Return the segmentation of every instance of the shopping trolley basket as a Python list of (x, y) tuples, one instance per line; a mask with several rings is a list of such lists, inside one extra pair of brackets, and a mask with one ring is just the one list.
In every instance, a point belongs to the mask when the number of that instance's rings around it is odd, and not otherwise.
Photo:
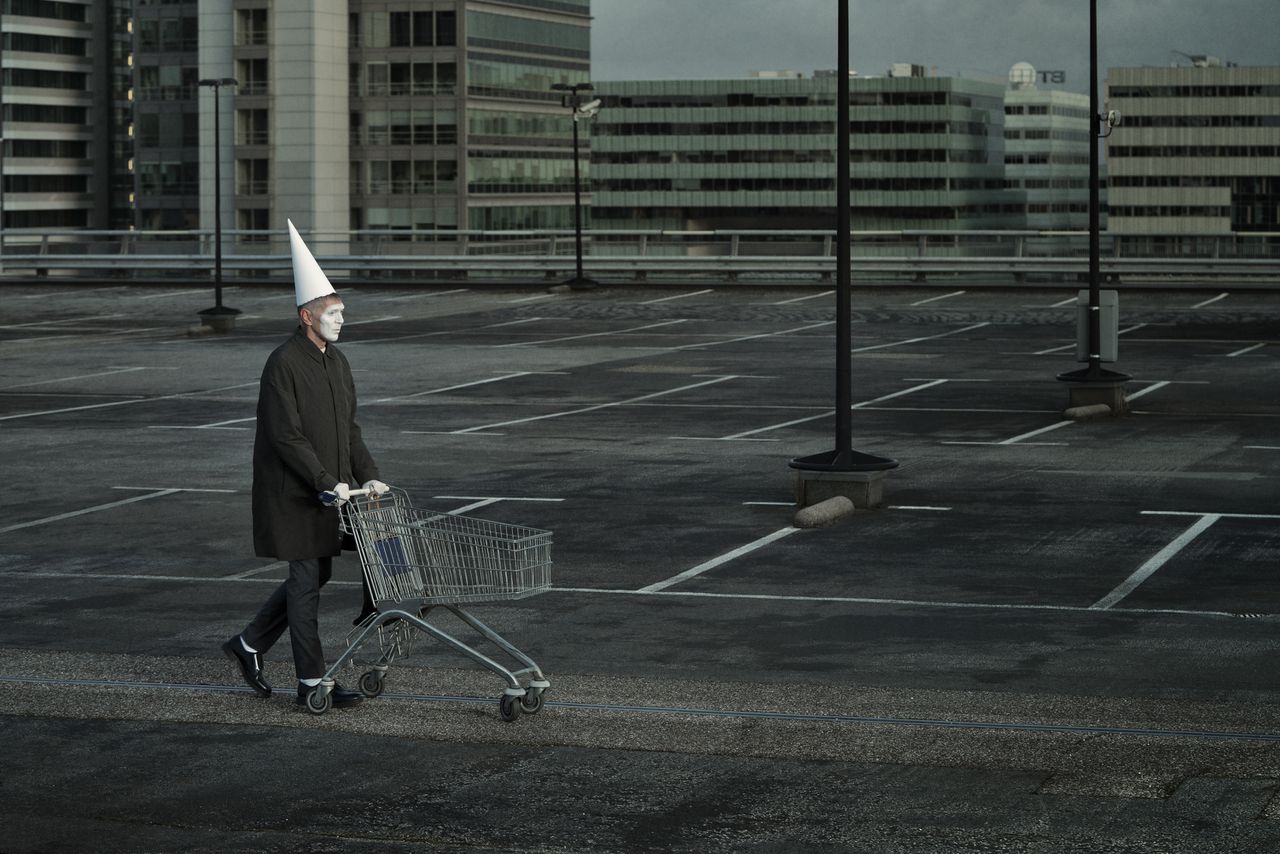
[[(342, 508), (343, 529), (354, 538), (375, 610), (360, 622), (348, 637), (346, 650), (327, 670), (319, 686), (307, 695), (307, 709), (319, 715), (330, 709), (335, 675), (343, 665), (354, 665), (361, 648), (377, 640), (379, 653), (359, 679), (359, 688), (367, 698), (381, 694), (390, 664), (411, 650), (417, 632), (425, 633), (502, 677), (507, 685), (499, 701), (502, 720), (513, 721), (522, 713), (533, 714), (541, 710), (543, 697), (550, 684), (534, 661), (463, 608), (461, 604), (518, 600), (549, 589), (551, 532), (412, 507), (405, 491), (394, 488), (380, 497), (358, 489)], [(521, 669), (511, 670), (427, 620), (430, 610), (441, 606), (522, 665)]]

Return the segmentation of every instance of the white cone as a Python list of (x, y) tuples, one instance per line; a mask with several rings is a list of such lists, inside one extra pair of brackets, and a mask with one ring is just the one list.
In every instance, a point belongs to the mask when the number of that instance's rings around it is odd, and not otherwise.
[(301, 306), (317, 298), (337, 293), (290, 220), (287, 220), (290, 238), (295, 285), (296, 305)]

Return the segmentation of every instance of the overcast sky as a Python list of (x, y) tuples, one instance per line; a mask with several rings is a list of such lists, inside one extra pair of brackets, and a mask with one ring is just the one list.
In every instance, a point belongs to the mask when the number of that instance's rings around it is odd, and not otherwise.
[[(592, 52), (594, 80), (745, 77), (752, 71), (791, 69), (806, 72), (836, 66), (836, 0), (592, 0), (593, 25)], [(850, 0), (852, 68), (865, 75), (882, 75), (893, 61), (936, 66), (938, 73), (1004, 81), (1012, 64), (1027, 60), (1039, 70), (1066, 70), (1066, 84), (1056, 87), (1082, 92), (1088, 89), (1088, 0)], [(1280, 0), (1099, 0), (1100, 77), (1108, 66), (1163, 65), (1185, 60), (1173, 52), (1208, 54), (1244, 65), (1280, 65)]]

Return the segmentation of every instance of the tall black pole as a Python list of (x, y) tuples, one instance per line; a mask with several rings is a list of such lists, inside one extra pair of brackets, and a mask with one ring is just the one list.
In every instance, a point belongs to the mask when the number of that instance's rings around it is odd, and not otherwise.
[(221, 226), (221, 182), (220, 178), (221, 148), (219, 95), (220, 85), (213, 85), (215, 100), (214, 124), (215, 136), (215, 186), (214, 191), (215, 213), (215, 310), (219, 312), (223, 311), (222, 290), (222, 249)]
[(849, 57), (849, 19), (848, 0), (838, 0), (837, 28), (838, 36), (837, 44), (836, 177), (837, 242), (836, 247), (836, 320), (837, 330), (836, 353), (836, 425), (834, 465), (845, 468), (850, 464), (852, 451), (851, 372), (851, 255), (850, 236), (851, 224), (850, 197), (851, 187), (850, 164)]
[(1098, 69), (1097, 12), (1097, 0), (1090, 0), (1089, 24), (1090, 28), (1090, 114), (1091, 118), (1089, 159), (1090, 177), (1089, 223), (1089, 319), (1088, 374), (1093, 377), (1101, 374), (1100, 243), (1100, 195), (1099, 191), (1100, 175), (1098, 130), (1101, 122)]
[(581, 195), (580, 163), (579, 146), (579, 121), (577, 113), (579, 105), (579, 95), (574, 91), (573, 96), (573, 120), (574, 194), (575, 241), (576, 255), (576, 281), (580, 283), (584, 281)]
[(852, 450), (851, 357), (851, 251), (850, 100), (849, 17), (848, 0), (837, 0), (837, 67), (835, 146), (837, 168), (835, 201), (836, 215), (836, 432), (834, 449), (828, 452), (792, 459), (789, 464), (792, 468), (819, 471), (868, 472), (894, 469), (900, 464), (895, 460)]

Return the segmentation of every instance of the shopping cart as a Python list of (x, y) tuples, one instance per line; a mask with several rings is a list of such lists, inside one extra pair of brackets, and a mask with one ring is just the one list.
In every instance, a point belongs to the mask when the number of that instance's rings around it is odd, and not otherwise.
[[(389, 666), (410, 651), (420, 631), (503, 677), (507, 685), (499, 701), (502, 720), (515, 721), (521, 713), (537, 714), (550, 684), (534, 661), (462, 607), (464, 603), (507, 601), (529, 597), (549, 589), (551, 533), (541, 530), (412, 507), (405, 491), (394, 488), (380, 497), (358, 489), (342, 508), (343, 530), (353, 536), (375, 609), (348, 635), (346, 651), (328, 668), (320, 684), (305, 697), (308, 711), (323, 715), (331, 706), (336, 673), (344, 666), (357, 667), (357, 654), (376, 639), (378, 654), (359, 678), (359, 689), (367, 698), (381, 695)], [(522, 665), (521, 669), (511, 670), (427, 620), (431, 609), (441, 606)]]

